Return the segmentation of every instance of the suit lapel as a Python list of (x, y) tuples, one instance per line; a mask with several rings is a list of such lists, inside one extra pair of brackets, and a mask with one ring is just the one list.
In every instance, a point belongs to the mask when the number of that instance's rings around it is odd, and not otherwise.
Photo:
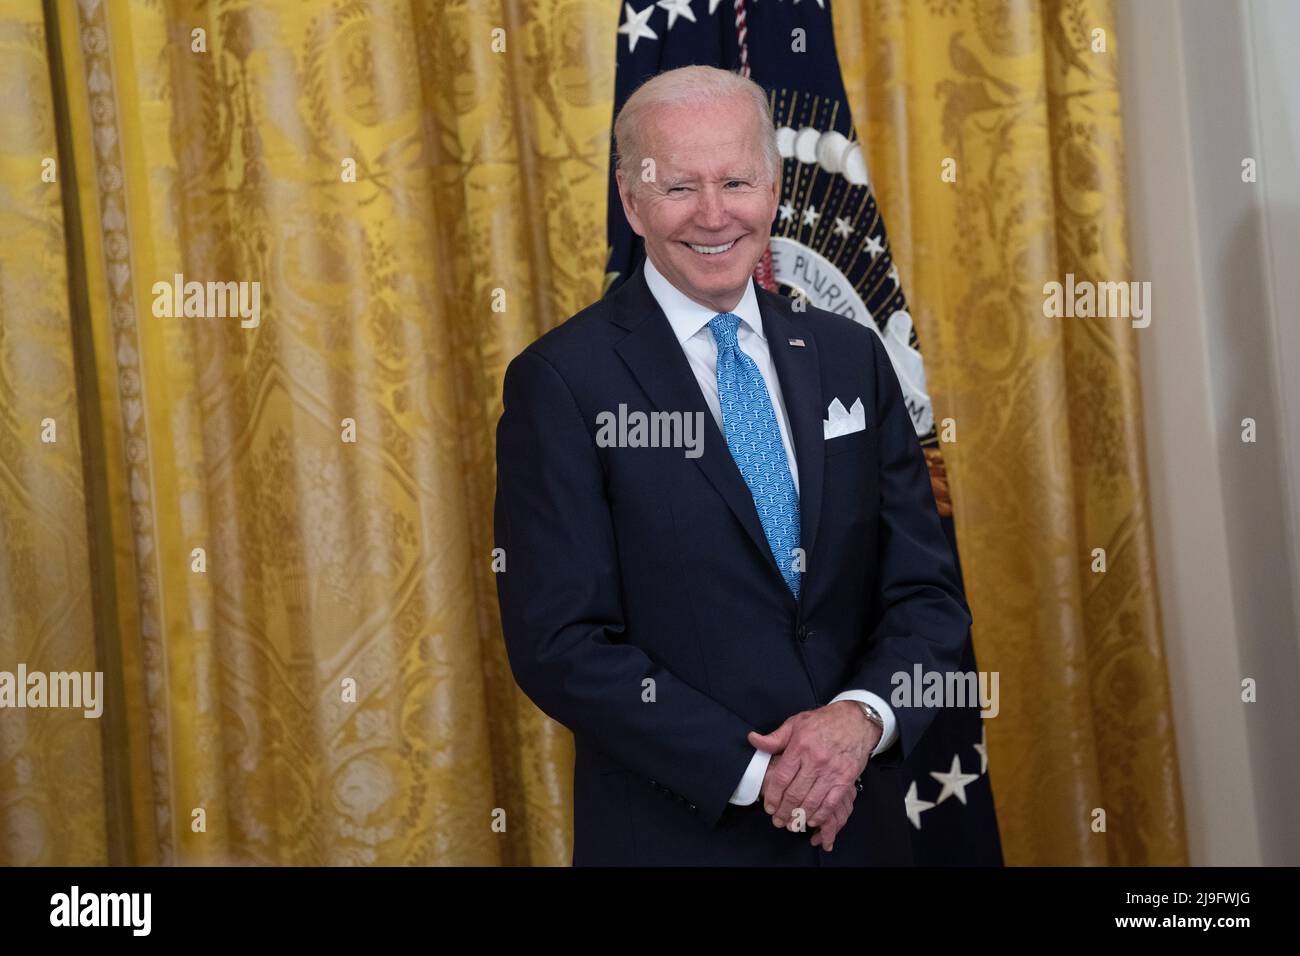
[(704, 421), (705, 433), (701, 455), (694, 460), (740, 522), (779, 580), (780, 572), (765, 535), (749, 489), (730, 454), (725, 439), (709, 410), (694, 374), (669, 322), (645, 283), (642, 265), (615, 294), (618, 299), (611, 321), (630, 332), (614, 347), (658, 411), (699, 413)]
[[(757, 513), (751, 493), (729, 451), (673, 330), (645, 282), (643, 264), (615, 291), (611, 321), (629, 332), (614, 347), (658, 411), (701, 413), (706, 427), (701, 457), (693, 459), (739, 521), (782, 585), (782, 591), (794, 604), (794, 598), (786, 588)], [(782, 305), (768, 300), (766, 291), (757, 288), (761, 317), (788, 413), (800, 476), (801, 546), (809, 557), (816, 535), (821, 502), (823, 464), (821, 394), (816, 344), (808, 330), (780, 314)], [(807, 343), (804, 349), (791, 348), (788, 339), (797, 335)]]
[[(823, 405), (817, 344), (807, 323), (797, 323), (786, 315), (789, 306), (784, 297), (756, 288), (767, 343), (779, 381), (789, 421), (800, 478), (801, 543), (806, 561), (810, 562), (818, 530), (823, 490), (824, 456)], [(790, 346), (791, 337), (805, 342), (803, 347)], [(809, 579), (806, 572), (803, 587), (805, 595)]]

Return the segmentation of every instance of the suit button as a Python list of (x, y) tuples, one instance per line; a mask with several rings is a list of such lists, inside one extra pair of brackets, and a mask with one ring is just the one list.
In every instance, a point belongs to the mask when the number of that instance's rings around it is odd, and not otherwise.
[(796, 638), (800, 643), (804, 643), (807, 639), (808, 633), (808, 629), (803, 625), (799, 625), (796, 630)]

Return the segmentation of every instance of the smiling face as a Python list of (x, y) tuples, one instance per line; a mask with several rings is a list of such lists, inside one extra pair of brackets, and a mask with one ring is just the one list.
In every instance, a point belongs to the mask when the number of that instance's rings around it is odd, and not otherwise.
[(625, 214), (634, 231), (644, 239), (647, 257), (671, 284), (695, 301), (719, 312), (728, 312), (738, 304), (753, 271), (766, 249), (779, 198), (779, 179), (771, 178), (765, 169), (756, 112), (743, 94), (701, 106), (659, 106), (646, 112), (641, 141), (645, 156), (654, 160), (654, 181), (643, 182), (640, 168), (616, 176)]

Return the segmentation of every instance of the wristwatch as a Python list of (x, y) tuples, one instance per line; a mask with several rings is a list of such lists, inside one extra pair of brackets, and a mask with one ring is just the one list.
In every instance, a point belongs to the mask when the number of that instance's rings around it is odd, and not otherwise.
[[(884, 723), (883, 718), (875, 708), (865, 702), (854, 700), (860, 707), (866, 719), (880, 726), (882, 739), (884, 732)], [(855, 781), (855, 786), (858, 792), (862, 792), (863, 786), (860, 775)]]
[(884, 734), (884, 722), (883, 718), (875, 708), (865, 702), (854, 700), (860, 706), (866, 719), (875, 723), (880, 727), (882, 738)]

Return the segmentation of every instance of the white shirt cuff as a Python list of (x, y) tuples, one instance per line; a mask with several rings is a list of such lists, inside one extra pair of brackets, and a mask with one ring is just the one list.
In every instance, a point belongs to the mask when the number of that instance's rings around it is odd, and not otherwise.
[(853, 700), (868, 704), (874, 708), (883, 718), (883, 732), (879, 742), (871, 753), (873, 757), (893, 744), (897, 737), (897, 720), (893, 711), (885, 701), (877, 695), (865, 690), (854, 689), (844, 691), (832, 699), (831, 703), (843, 700)]
[(754, 803), (760, 795), (761, 787), (771, 757), (769, 753), (756, 749), (755, 753), (742, 778), (735, 790), (729, 802), (738, 805), (748, 805)]

